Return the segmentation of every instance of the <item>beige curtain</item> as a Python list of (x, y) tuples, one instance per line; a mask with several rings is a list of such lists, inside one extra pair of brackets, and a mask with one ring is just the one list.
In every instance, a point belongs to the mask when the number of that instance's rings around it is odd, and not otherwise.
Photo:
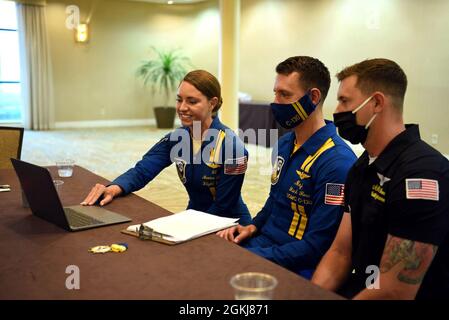
[(26, 129), (41, 130), (47, 130), (52, 128), (54, 123), (53, 106), (53, 96), (51, 62), (46, 23), (45, 7), (40, 5), (36, 5), (17, 3), (19, 27), (21, 60), (21, 78), (24, 106), (23, 111), (24, 125)]

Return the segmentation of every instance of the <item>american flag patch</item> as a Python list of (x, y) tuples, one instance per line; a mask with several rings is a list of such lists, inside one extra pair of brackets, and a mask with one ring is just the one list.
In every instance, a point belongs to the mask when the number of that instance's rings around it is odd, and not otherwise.
[(344, 204), (344, 184), (328, 183), (326, 185), (325, 200), (325, 204), (332, 205), (336, 205), (343, 206)]
[(239, 158), (233, 159), (229, 159), (225, 161), (224, 169), (224, 173), (230, 175), (237, 175), (245, 173), (247, 168), (247, 156)]
[(430, 200), (439, 201), (439, 186), (437, 180), (425, 179), (406, 179), (406, 199), (417, 199)]

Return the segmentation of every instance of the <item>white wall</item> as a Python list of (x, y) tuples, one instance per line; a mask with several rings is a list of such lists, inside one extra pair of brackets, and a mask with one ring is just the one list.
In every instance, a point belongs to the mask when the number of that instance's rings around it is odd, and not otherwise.
[(449, 97), (449, 1), (445, 0), (313, 0), (243, 0), (241, 19), (241, 67), (240, 90), (251, 94), (255, 100), (271, 101), (275, 65), (291, 55), (310, 55), (318, 58), (326, 64), (332, 74), (332, 84), (325, 106), (325, 115), (330, 118), (335, 107), (338, 84), (334, 75), (344, 67), (368, 58), (382, 57), (394, 60), (401, 65), (408, 77), (409, 83), (405, 105), (405, 121), (420, 123), (422, 137), (430, 143), (432, 134), (439, 134), (439, 143), (434, 147), (449, 154), (449, 126), (446, 119)]
[[(216, 0), (192, 5), (173, 6), (114, 0), (101, 1), (83, 0), (47, 0), (47, 17), (53, 68), (56, 122), (78, 121), (136, 119), (153, 118), (152, 107), (163, 103), (164, 99), (160, 95), (152, 96), (149, 88), (143, 88), (142, 81), (136, 77), (135, 73), (141, 61), (148, 58), (151, 52), (149, 47), (154, 46), (160, 49), (181, 48), (184, 54), (190, 57), (195, 68), (204, 68), (217, 75), (218, 69), (218, 6)], [(64, 27), (67, 16), (65, 10), (68, 5), (77, 5), (80, 9), (82, 23), (90, 16), (91, 38), (89, 44), (75, 44), (73, 31)], [(170, 99), (174, 106), (175, 100), (174, 94)]]
[[(330, 119), (336, 103), (337, 82), (334, 75), (344, 67), (367, 58), (384, 57), (397, 61), (408, 75), (409, 83), (405, 106), (405, 121), (420, 123), (422, 137), (429, 142), (432, 134), (439, 135), (439, 143), (434, 147), (449, 155), (449, 127), (445, 118), (449, 96), (449, 0), (241, 0), (240, 90), (251, 94), (255, 100), (271, 101), (275, 65), (291, 55), (309, 55), (319, 58), (328, 66), (333, 80), (324, 111)], [(161, 48), (180, 47), (192, 58), (195, 68), (204, 68), (217, 75), (218, 69), (219, 15), (218, 0), (210, 0), (196, 4), (170, 6), (120, 0), (47, 0), (47, 9), (55, 91), (56, 121), (90, 121), (153, 118), (152, 107), (163, 102), (160, 96), (153, 97), (134, 74), (139, 62), (147, 57), (151, 44)], [(91, 14), (91, 42), (85, 46), (74, 43), (73, 32), (65, 28), (66, 8), (70, 3), (80, 6), (82, 22)]]

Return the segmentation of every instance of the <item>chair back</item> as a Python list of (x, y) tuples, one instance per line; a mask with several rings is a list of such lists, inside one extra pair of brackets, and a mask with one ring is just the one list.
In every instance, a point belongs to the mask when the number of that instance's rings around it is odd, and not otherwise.
[(10, 158), (20, 159), (21, 155), (22, 144), (23, 138), (24, 128), (14, 127), (4, 127), (0, 126), (0, 169), (7, 169), (12, 168)]

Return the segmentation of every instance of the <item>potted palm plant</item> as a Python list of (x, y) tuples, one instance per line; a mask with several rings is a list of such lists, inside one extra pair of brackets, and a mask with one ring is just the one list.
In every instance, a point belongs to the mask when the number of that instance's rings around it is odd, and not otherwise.
[(186, 69), (190, 64), (190, 59), (180, 53), (178, 49), (165, 50), (159, 50), (152, 46), (152, 50), (157, 54), (155, 58), (143, 61), (137, 71), (137, 75), (143, 79), (144, 85), (151, 85), (153, 96), (157, 89), (164, 97), (164, 105), (160, 106), (154, 107), (154, 111), (158, 128), (173, 128), (176, 111), (175, 107), (169, 105), (169, 101), (170, 97), (176, 89), (180, 81), (182, 80), (186, 73)]

